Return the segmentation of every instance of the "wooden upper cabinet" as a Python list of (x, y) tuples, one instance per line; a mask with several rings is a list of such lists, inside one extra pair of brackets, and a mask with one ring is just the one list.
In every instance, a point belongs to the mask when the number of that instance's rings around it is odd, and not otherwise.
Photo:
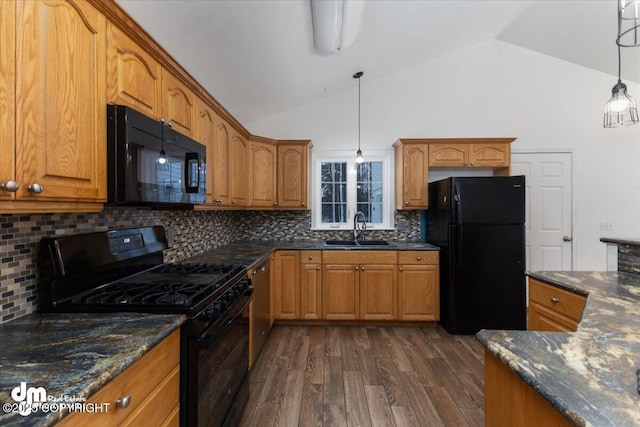
[[(15, 147), (16, 155), (16, 180), (20, 185), (15, 198), (23, 200), (73, 201), (102, 202), (106, 197), (106, 18), (87, 2), (47, 1), (8, 2), (16, 7), (16, 129)], [(61, 205), (48, 210), (60, 210), (65, 208)], [(8, 48), (3, 46), (3, 55)], [(7, 29), (1, 28), (3, 35)]]
[(254, 207), (273, 207), (277, 205), (276, 198), (276, 148), (275, 141), (271, 143), (251, 141), (249, 147), (249, 170), (251, 179), (249, 189), (249, 206)]
[[(16, 2), (0, 1), (0, 154), (0, 185), (7, 185), (12, 186), (17, 184), (15, 172), (15, 47), (15, 12)], [(0, 200), (15, 200), (15, 192), (0, 190)]]
[(279, 208), (298, 208), (307, 209), (308, 205), (308, 170), (309, 152), (311, 148), (311, 141), (278, 141), (277, 154), (277, 202)]
[(148, 116), (155, 119), (160, 119), (162, 91), (162, 67), (156, 60), (114, 25), (109, 22), (107, 36), (107, 94), (108, 102), (116, 104), (127, 105)]
[(469, 146), (469, 165), (475, 167), (506, 167), (510, 166), (510, 144), (473, 144)]
[(230, 153), (230, 199), (232, 207), (243, 207), (247, 206), (248, 200), (248, 178), (251, 174), (247, 170), (249, 163), (249, 149), (247, 141), (236, 131), (232, 129), (229, 151)]
[(395, 152), (396, 182), (396, 209), (400, 210), (405, 209), (428, 209), (428, 169), (429, 149), (427, 144), (411, 141), (399, 140), (394, 144)]
[(172, 123), (172, 128), (185, 135), (192, 136), (196, 119), (196, 95), (184, 84), (169, 72), (163, 69), (162, 73), (163, 89), (163, 104), (161, 117), (168, 123)]
[(426, 140), (429, 144), (429, 167), (475, 167), (498, 168), (505, 168), (510, 166), (510, 144), (515, 138), (469, 138), (465, 139), (440, 139)]
[(463, 167), (468, 165), (468, 144), (431, 144), (429, 147), (429, 167)]
[(194, 135), (194, 139), (207, 147), (207, 155), (205, 168), (206, 178), (206, 199), (207, 203), (213, 203), (213, 179), (214, 173), (213, 169), (215, 145), (214, 143), (216, 130), (215, 127), (217, 117), (213, 111), (205, 102), (197, 98), (196, 109), (196, 123)]
[(225, 121), (221, 120), (216, 123), (213, 142), (213, 156), (212, 160), (213, 172), (212, 195), (214, 204), (221, 206), (228, 206), (230, 203), (230, 142), (231, 137), (229, 125)]

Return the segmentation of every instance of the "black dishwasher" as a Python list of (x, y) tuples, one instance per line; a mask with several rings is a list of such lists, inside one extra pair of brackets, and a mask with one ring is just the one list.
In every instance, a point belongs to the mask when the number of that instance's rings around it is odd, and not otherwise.
[(271, 254), (259, 262), (249, 272), (254, 290), (251, 308), (250, 337), (251, 335), (250, 356), (250, 366), (254, 365), (261, 350), (269, 334), (271, 326), (270, 309), (271, 301), (270, 282), (270, 268)]

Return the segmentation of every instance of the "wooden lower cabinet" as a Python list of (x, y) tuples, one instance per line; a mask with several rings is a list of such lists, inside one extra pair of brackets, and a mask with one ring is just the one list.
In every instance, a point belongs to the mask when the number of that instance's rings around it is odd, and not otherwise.
[(360, 268), (360, 318), (364, 320), (397, 320), (397, 294), (397, 265), (393, 265), (362, 265)]
[[(133, 425), (179, 426), (180, 380), (180, 330), (178, 329), (153, 348), (141, 358), (88, 399), (89, 403), (101, 404), (108, 403), (108, 412), (79, 412), (70, 414), (55, 425), (64, 427), (98, 425), (102, 426)], [(117, 400), (129, 395), (130, 403), (126, 408), (122, 408), (117, 404)]]
[(361, 320), (380, 321), (439, 321), (439, 253), (435, 251), (387, 251), (303, 250), (299, 251), (276, 251), (274, 259), (272, 297), (272, 314), (274, 319), (289, 320), (330, 320), (353, 321)]
[(322, 282), (322, 296), (323, 318), (329, 320), (397, 320), (397, 251), (323, 251)]
[(322, 319), (322, 282), (321, 259), (321, 251), (301, 251), (300, 256), (300, 279), (301, 319)]
[(274, 313), (275, 319), (300, 319), (300, 285), (299, 281), (300, 273), (300, 251), (276, 251), (274, 259), (274, 268), (275, 272), (274, 287)]
[(435, 251), (398, 251), (398, 320), (413, 321), (439, 321), (439, 307), (440, 303), (439, 286), (439, 253)]
[(528, 322), (528, 330), (547, 331), (574, 332), (576, 330), (586, 303), (586, 297), (538, 280), (531, 278), (529, 280), (529, 299)]
[(359, 319), (360, 278), (358, 266), (349, 264), (330, 264), (322, 266), (322, 309), (323, 319), (332, 320), (354, 320)]
[(552, 426), (561, 427), (573, 425), (548, 401), (526, 383), (489, 351), (485, 350), (485, 425), (489, 427), (516, 426), (523, 427)]

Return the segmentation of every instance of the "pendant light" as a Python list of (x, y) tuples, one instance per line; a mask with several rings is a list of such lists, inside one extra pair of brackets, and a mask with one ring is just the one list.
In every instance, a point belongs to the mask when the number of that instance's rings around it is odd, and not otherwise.
[(159, 153), (159, 156), (157, 160), (158, 164), (163, 165), (165, 165), (167, 161), (166, 154), (164, 150), (164, 131), (165, 123), (164, 119), (160, 119), (161, 126), (161, 149)]
[(361, 70), (353, 75), (353, 78), (358, 80), (358, 149), (356, 155), (356, 163), (363, 163), (364, 160), (360, 146), (360, 128), (361, 128), (360, 124), (361, 120), (360, 121), (361, 114), (360, 112), (361, 108), (360, 89), (360, 78), (362, 77), (363, 73)]
[[(627, 93), (627, 86), (621, 80), (621, 47), (631, 47), (638, 46), (636, 38), (636, 33), (637, 25), (629, 29), (623, 30), (623, 21), (631, 19), (625, 17), (625, 10), (632, 2), (637, 7), (633, 8), (636, 20), (638, 11), (637, 6), (637, 1), (626, 3), (625, 0), (621, 0), (617, 2), (618, 4), (618, 35), (616, 41), (618, 57), (618, 81), (612, 89), (612, 96), (605, 106), (603, 125), (606, 128), (610, 128), (634, 124), (639, 121), (636, 100)], [(633, 35), (634, 39), (632, 43), (624, 44), (621, 39), (626, 35)]]
[(618, 81), (612, 89), (612, 96), (605, 106), (603, 127), (610, 128), (638, 123), (639, 120), (637, 108), (635, 99), (627, 94), (627, 86), (621, 82), (620, 73), (620, 47), (618, 44)]

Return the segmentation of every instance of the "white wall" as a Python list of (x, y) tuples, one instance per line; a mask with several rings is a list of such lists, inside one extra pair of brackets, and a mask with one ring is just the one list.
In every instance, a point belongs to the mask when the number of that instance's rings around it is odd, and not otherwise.
[[(375, 81), (368, 81), (366, 71), (362, 81), (361, 139), (363, 152), (369, 149), (390, 148), (392, 143), (400, 137), (518, 137), (511, 147), (514, 151), (530, 148), (569, 148), (574, 152), (574, 267), (579, 270), (604, 270), (606, 266), (606, 246), (598, 240), (601, 236), (640, 237), (640, 223), (637, 219), (640, 211), (640, 125), (606, 130), (602, 126), (603, 107), (616, 81), (615, 77), (496, 40), (487, 42), (419, 65)], [(354, 80), (354, 89), (247, 125), (251, 133), (276, 138), (312, 138), (315, 150), (348, 148), (355, 152), (357, 144), (357, 87)], [(614, 221), (614, 232), (600, 232), (599, 220)], [(630, 94), (640, 99), (640, 86), (628, 83)]]

